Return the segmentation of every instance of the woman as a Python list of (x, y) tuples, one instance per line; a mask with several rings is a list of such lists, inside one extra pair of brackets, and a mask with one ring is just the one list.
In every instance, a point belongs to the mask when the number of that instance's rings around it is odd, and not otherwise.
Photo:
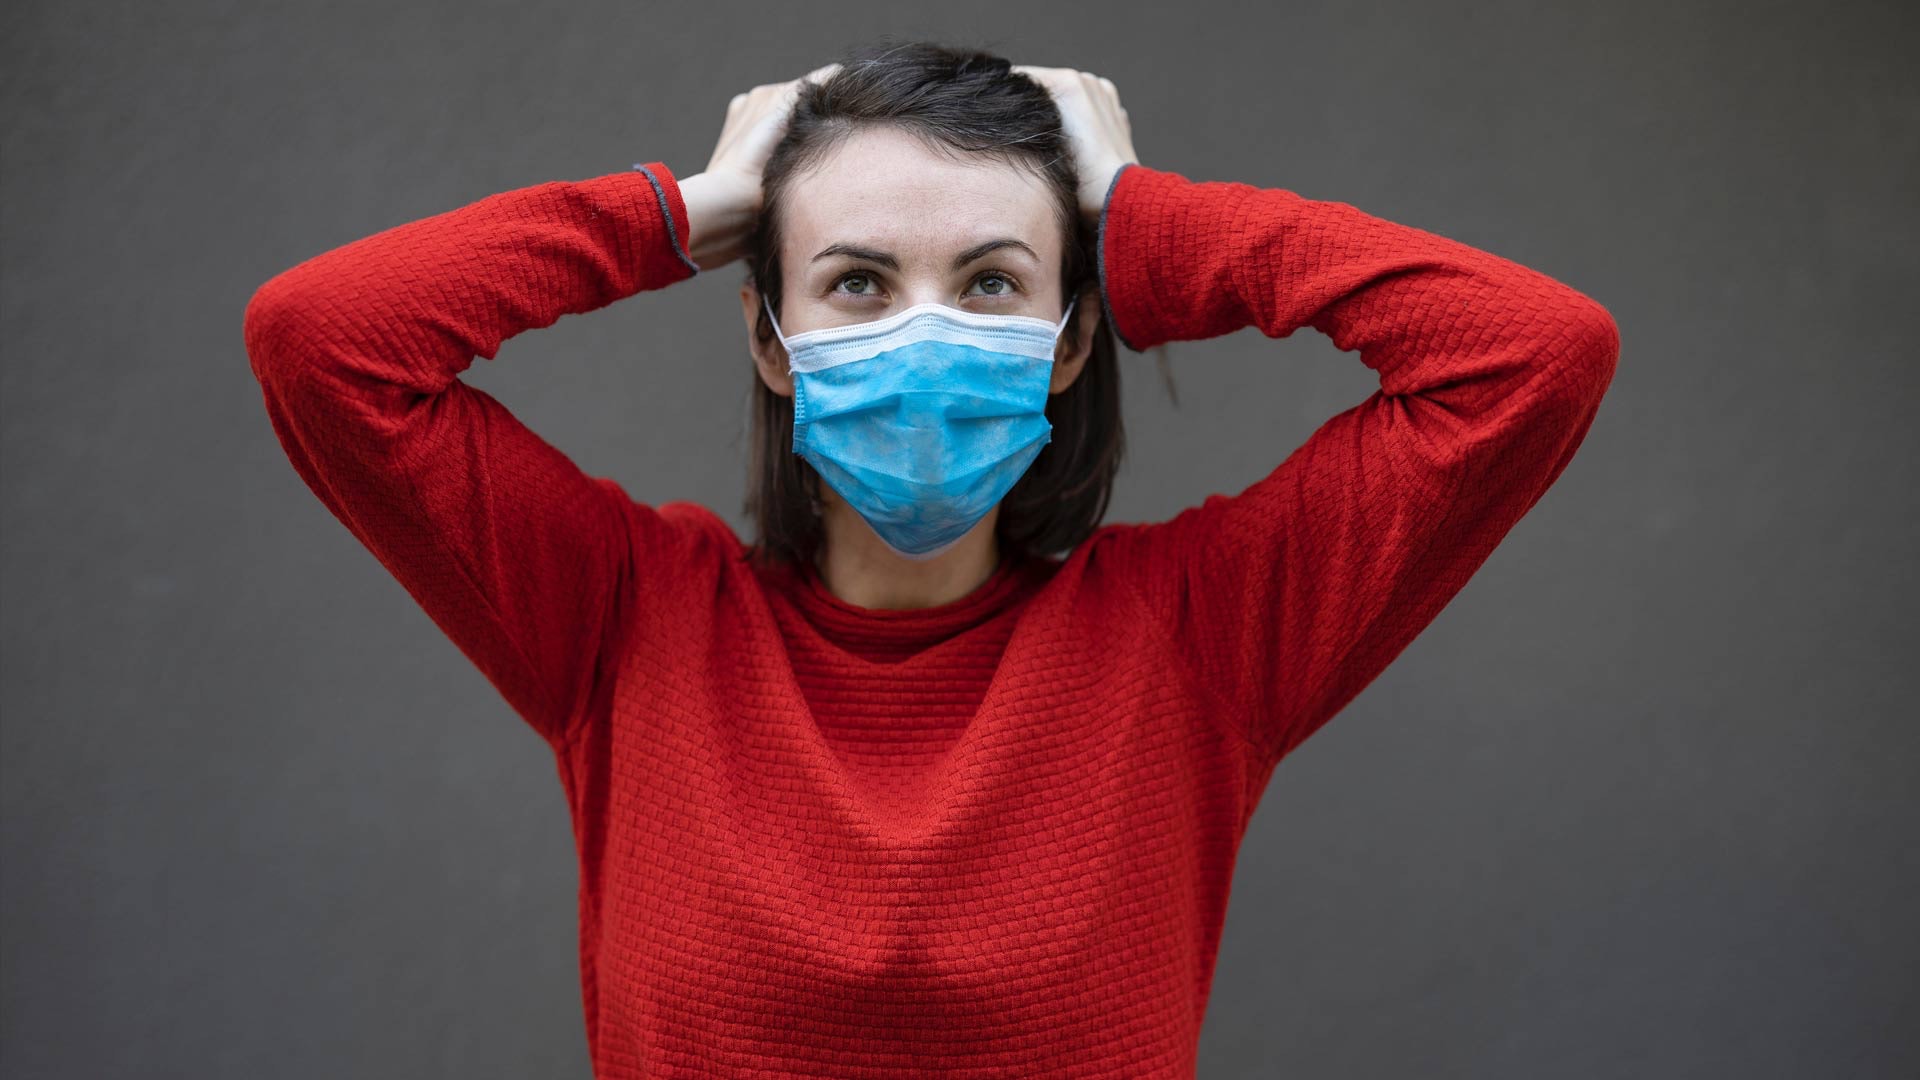
[[(680, 180), (661, 161), (585, 181), (542, 183), (382, 232), (307, 261), (266, 282), (245, 312), (245, 340), (275, 430), (304, 481), (403, 584), (556, 753), (578, 844), (583, 1002), (596, 1076), (891, 1076), (958, 1069), (978, 1076), (1191, 1076), (1238, 842), (1274, 766), (1366, 686), (1437, 614), (1564, 468), (1588, 429), (1617, 361), (1618, 331), (1601, 305), (1547, 276), (1451, 240), (1281, 189), (1198, 181), (1137, 163), (1114, 84), (1095, 76), (925, 45), (863, 51), (800, 80), (735, 97), (707, 171)], [(702, 505), (636, 503), (612, 480), (588, 476), (458, 374), (517, 333), (739, 260), (756, 395), (750, 545)], [(1276, 339), (1311, 325), (1378, 373), (1380, 390), (1327, 422), (1261, 481), (1153, 525), (1101, 524), (1120, 443), (1114, 338), (1134, 351), (1250, 327)], [(656, 378), (699, 358), (656, 356)]]

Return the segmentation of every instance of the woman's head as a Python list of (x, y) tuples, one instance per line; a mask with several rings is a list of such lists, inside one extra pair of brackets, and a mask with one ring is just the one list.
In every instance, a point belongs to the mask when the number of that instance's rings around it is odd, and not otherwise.
[(747, 511), (756, 519), (759, 555), (775, 559), (811, 560), (823, 539), (820, 505), (836, 497), (792, 450), (792, 385), (783, 350), (761, 305), (763, 293), (786, 334), (874, 320), (926, 301), (972, 311), (1060, 320), (1072, 298), (1080, 298), (1058, 341), (1046, 409), (1054, 437), (1000, 504), (995, 532), (1009, 551), (1051, 555), (1078, 544), (1103, 518), (1122, 449), (1117, 363), (1111, 331), (1101, 322), (1092, 238), (1078, 206), (1079, 179), (1058, 109), (1045, 88), (989, 54), (917, 44), (865, 48), (852, 54), (824, 82), (803, 85), (785, 135), (773, 150), (762, 175), (763, 206), (746, 257), (749, 276), (741, 292), (756, 366)]

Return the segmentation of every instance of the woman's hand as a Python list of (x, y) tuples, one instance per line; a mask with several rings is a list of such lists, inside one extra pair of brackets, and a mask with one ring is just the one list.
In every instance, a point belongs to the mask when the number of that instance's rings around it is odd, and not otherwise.
[(679, 181), (689, 218), (688, 254), (704, 272), (741, 257), (763, 204), (762, 173), (774, 147), (783, 136), (801, 83), (830, 77), (841, 65), (830, 63), (798, 79), (756, 87), (731, 99), (718, 142), (705, 171)]
[(1098, 221), (1112, 177), (1125, 163), (1139, 163), (1131, 139), (1127, 110), (1121, 104), (1113, 81), (1075, 69), (1013, 65), (1012, 71), (1028, 76), (1046, 87), (1059, 109), (1081, 176), (1079, 199), (1082, 215), (1090, 225)]

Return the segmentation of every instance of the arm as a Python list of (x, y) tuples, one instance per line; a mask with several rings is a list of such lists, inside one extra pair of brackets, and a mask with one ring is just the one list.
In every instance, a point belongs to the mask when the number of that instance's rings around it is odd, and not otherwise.
[(244, 341), (272, 426), (298, 474), (337, 518), (376, 556), (530, 725), (556, 747), (568, 738), (583, 711), (600, 661), (623, 622), (628, 580), (663, 557), (674, 526), (656, 510), (632, 502), (613, 480), (590, 477), (492, 398), (457, 377), (479, 356), (492, 359), (506, 338), (696, 274), (685, 248), (689, 220), (674, 177), (657, 161), (627, 172), (576, 182), (550, 182), (494, 195), (464, 207), (389, 229), (297, 264), (261, 285), (244, 312)]
[(1274, 339), (1310, 325), (1379, 374), (1380, 390), (1326, 422), (1271, 473), (1234, 496), (1216, 494), (1164, 523), (1117, 527), (1105, 559), (1131, 585), (1219, 715), (1270, 766), (1306, 739), (1370, 683), (1433, 620), (1564, 469), (1588, 430), (1615, 368), (1620, 343), (1615, 323), (1602, 305), (1543, 274), (1455, 241), (1367, 215), (1351, 206), (1238, 183), (1191, 181), (1178, 174), (1130, 164), (1112, 180), (1099, 228), (1102, 289), (1112, 327), (1135, 352), (1167, 341), (1212, 338), (1252, 324)]

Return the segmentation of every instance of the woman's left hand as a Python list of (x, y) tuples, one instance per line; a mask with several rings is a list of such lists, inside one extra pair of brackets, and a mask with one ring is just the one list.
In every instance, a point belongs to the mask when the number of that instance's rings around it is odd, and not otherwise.
[(1059, 108), (1081, 178), (1079, 197), (1081, 213), (1090, 225), (1098, 221), (1112, 178), (1123, 164), (1139, 162), (1132, 144), (1127, 111), (1121, 104), (1113, 81), (1076, 69), (1013, 65), (1011, 70), (1031, 78), (1045, 86)]

